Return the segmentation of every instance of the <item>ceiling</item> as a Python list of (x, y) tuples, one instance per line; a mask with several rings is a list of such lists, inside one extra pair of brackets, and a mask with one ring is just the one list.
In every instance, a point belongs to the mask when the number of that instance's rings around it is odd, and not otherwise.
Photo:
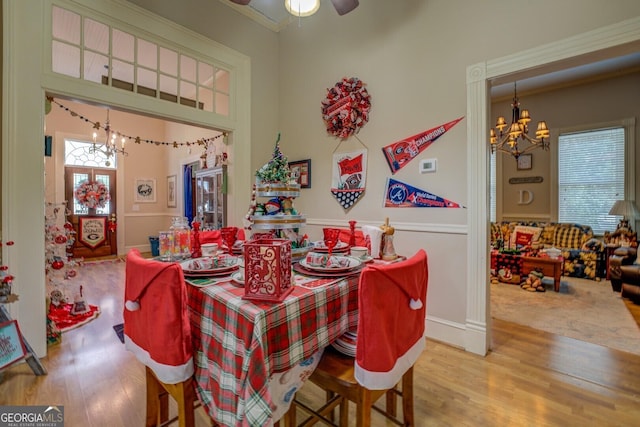
[[(558, 64), (557, 69), (551, 71), (546, 68), (542, 70), (535, 70), (516, 76), (508, 76), (493, 80), (491, 90), (491, 99), (509, 98), (513, 96), (513, 82), (517, 81), (518, 92), (522, 94), (552, 90), (559, 88), (599, 79), (607, 78), (632, 72), (640, 72), (640, 52), (633, 52), (624, 55), (611, 58), (601, 58), (585, 59), (582, 64)], [(225, 4), (237, 10), (257, 22), (274, 31), (278, 32), (296, 19), (287, 12), (284, 5), (284, 0), (252, 0), (248, 6), (237, 5), (227, 0), (219, 0)], [(328, 0), (321, 0), (321, 7), (333, 7)]]

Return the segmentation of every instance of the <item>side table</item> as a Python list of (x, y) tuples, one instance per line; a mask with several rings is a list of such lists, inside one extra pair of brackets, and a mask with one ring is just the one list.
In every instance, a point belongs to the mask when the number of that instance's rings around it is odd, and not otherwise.
[(606, 273), (606, 280), (610, 280), (610, 266), (609, 259), (616, 249), (620, 247), (620, 245), (610, 244), (606, 244), (605, 247), (605, 251)]

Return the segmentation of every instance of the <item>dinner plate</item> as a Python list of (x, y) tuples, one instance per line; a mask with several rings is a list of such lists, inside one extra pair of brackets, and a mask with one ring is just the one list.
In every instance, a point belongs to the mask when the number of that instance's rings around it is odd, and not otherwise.
[(317, 271), (308, 269), (303, 266), (299, 262), (293, 264), (293, 270), (298, 273), (308, 276), (319, 277), (327, 277), (331, 278), (336, 277), (348, 277), (356, 275), (359, 275), (364, 265), (362, 264), (357, 267), (347, 271)]
[(240, 285), (240, 287), (244, 287), (245, 283), (245, 281), (244, 274), (240, 272), (236, 272), (231, 275), (231, 279), (232, 283), (236, 285)]
[(227, 270), (219, 271), (208, 270), (194, 271), (184, 271), (183, 273), (185, 277), (196, 278), (219, 277), (227, 277), (231, 275), (235, 271), (239, 269), (239, 266), (236, 265)]
[[(328, 249), (324, 242), (325, 241), (318, 241), (313, 243), (313, 251), (317, 252), (321, 252), (325, 253), (328, 252)], [(337, 253), (344, 252), (348, 251), (349, 247), (348, 243), (342, 242), (338, 242), (338, 244), (333, 248), (332, 253)]]
[(361, 261), (353, 257), (337, 257), (335, 258), (345, 259), (348, 261), (348, 265), (344, 266), (336, 267), (314, 266), (307, 263), (306, 259), (302, 259), (299, 263), (305, 268), (309, 270), (321, 272), (343, 272), (351, 270), (360, 266), (362, 263)]
[(202, 257), (181, 262), (180, 264), (183, 270), (184, 274), (204, 274), (208, 275), (228, 273), (238, 268), (237, 258), (231, 257), (227, 259), (224, 265), (218, 267), (214, 267), (209, 269), (200, 269), (194, 268), (193, 262), (199, 260), (209, 258), (207, 257)]

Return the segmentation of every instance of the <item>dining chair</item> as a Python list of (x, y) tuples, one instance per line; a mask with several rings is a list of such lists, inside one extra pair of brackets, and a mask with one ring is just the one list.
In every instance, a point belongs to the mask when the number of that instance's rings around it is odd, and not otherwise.
[[(178, 263), (166, 263), (143, 258), (137, 249), (131, 249), (127, 255), (125, 273), (125, 308), (123, 312), (125, 346), (145, 365), (146, 377), (146, 427), (166, 425), (177, 420), (180, 427), (194, 427), (194, 408), (199, 402), (195, 394), (193, 379), (194, 370), (191, 334), (187, 308), (187, 292), (182, 269)], [(178, 416), (168, 420), (168, 396), (174, 397), (178, 407)]]
[[(370, 265), (364, 268), (359, 279), (358, 298), (358, 323), (355, 359), (328, 347), (309, 380), (325, 391), (327, 399), (322, 407), (315, 409), (295, 399), (285, 418), (285, 426), (296, 426), (296, 407), (311, 415), (300, 426), (308, 426), (320, 422), (333, 426), (334, 408), (339, 407), (339, 426), (348, 426), (349, 401), (356, 403), (356, 427), (370, 426), (372, 408), (400, 425), (415, 426), (413, 403), (413, 366), (425, 347), (425, 327), (428, 278), (428, 262), (426, 252), (422, 249), (409, 259), (386, 265)], [(402, 398), (402, 420), (398, 419), (397, 406), (397, 397)], [(375, 404), (385, 394), (385, 408), (380, 407)]]

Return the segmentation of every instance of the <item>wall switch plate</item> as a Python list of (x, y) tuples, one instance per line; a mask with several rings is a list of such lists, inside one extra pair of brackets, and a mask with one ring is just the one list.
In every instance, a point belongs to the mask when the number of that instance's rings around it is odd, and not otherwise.
[(433, 158), (431, 159), (425, 159), (421, 160), (419, 168), (420, 173), (428, 173), (435, 172), (437, 169), (437, 159)]

